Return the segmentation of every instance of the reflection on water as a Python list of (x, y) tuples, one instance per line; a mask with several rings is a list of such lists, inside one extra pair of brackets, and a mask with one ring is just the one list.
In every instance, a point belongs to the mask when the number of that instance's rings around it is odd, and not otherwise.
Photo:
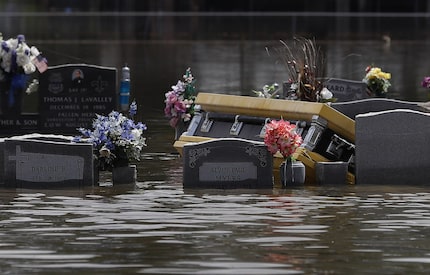
[[(81, 190), (21, 190), (1, 192), (1, 216), (0, 269), (10, 274), (38, 273), (49, 274), (67, 273), (100, 274), (112, 273), (121, 274), (131, 273), (156, 274), (302, 274), (382, 274), (426, 273), (430, 259), (427, 248), (430, 244), (428, 240), (430, 194), (422, 187), (350, 186), (307, 187), (298, 189), (250, 190), (183, 190), (178, 180), (169, 179), (165, 181), (141, 181), (135, 186), (104, 187)], [(166, 160), (172, 165), (178, 164), (176, 159)]]

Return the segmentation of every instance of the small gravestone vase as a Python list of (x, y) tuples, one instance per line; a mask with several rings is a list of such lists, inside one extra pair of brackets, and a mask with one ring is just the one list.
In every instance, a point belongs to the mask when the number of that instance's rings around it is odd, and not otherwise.
[(117, 184), (131, 184), (136, 183), (137, 177), (137, 169), (136, 165), (130, 164), (126, 166), (113, 167), (112, 170), (112, 182), (114, 185)]
[(304, 164), (300, 161), (295, 161), (287, 160), (283, 162), (282, 162), (280, 166), (280, 175), (281, 183), (283, 187), (294, 186), (303, 185), (305, 181), (305, 168)]

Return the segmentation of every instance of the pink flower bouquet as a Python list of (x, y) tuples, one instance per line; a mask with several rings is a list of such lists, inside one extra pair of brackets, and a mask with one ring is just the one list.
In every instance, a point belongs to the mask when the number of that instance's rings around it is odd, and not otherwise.
[(191, 120), (194, 114), (194, 110), (196, 93), (194, 83), (195, 81), (191, 72), (191, 68), (188, 68), (184, 76), (183, 75), (184, 81), (179, 80), (176, 85), (172, 86), (172, 90), (165, 94), (165, 107), (164, 111), (165, 115), (169, 120), (170, 125), (174, 128), (177, 126), (179, 121), (187, 122)]
[(282, 119), (278, 121), (274, 120), (267, 124), (265, 133), (264, 142), (272, 154), (275, 154), (279, 151), (285, 159), (291, 159), (296, 150), (302, 143), (302, 139), (300, 135), (295, 132), (296, 126)]

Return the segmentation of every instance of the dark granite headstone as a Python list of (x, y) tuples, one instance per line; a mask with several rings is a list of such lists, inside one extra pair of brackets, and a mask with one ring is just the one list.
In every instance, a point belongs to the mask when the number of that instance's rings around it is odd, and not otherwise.
[(318, 184), (327, 185), (346, 184), (347, 180), (348, 162), (335, 161), (333, 162), (316, 162), (315, 166), (316, 182)]
[(336, 98), (336, 102), (341, 102), (354, 100), (368, 98), (369, 96), (367, 93), (367, 84), (361, 81), (348, 80), (344, 79), (330, 78), (323, 83), (323, 86), (333, 93), (333, 97)]
[(93, 151), (92, 144), (84, 143), (75, 144), (59, 139), (55, 139), (51, 141), (46, 138), (37, 138), (33, 139), (29, 138), (11, 138), (5, 140), (3, 145), (4, 149), (4, 182), (6, 187), (23, 188), (52, 188), (75, 187), (80, 187), (94, 184), (94, 174)]
[(355, 157), (356, 173), (356, 183), (359, 184), (430, 184), (430, 144), (429, 140), (430, 134), (430, 114), (420, 112), (411, 110), (398, 109), (394, 110), (357, 115), (356, 120), (356, 153)]
[(4, 136), (3, 137), (14, 134), (21, 134), (38, 131), (38, 126), (39, 122), (38, 120), (38, 116), (34, 114), (25, 114), (17, 115), (17, 114), (13, 116), (9, 115), (0, 115), (0, 136)]
[(183, 148), (183, 184), (184, 188), (273, 188), (273, 157), (262, 142), (257, 142), (233, 138), (222, 138), (218, 139), (194, 144), (186, 144)]
[[(0, 153), (0, 185), (3, 184), (4, 184), (4, 173), (5, 169), (4, 162), (4, 154)], [(0, 138), (0, 152), (4, 152), (5, 140), (4, 138)]]
[(40, 92), (39, 111), (40, 116), (39, 125), (42, 132), (49, 133), (75, 133), (78, 127), (90, 128), (92, 121), (95, 117), (96, 113), (105, 115), (117, 108), (117, 72), (116, 68), (112, 68), (81, 64), (69, 64), (57, 66), (49, 67), (49, 69), (40, 76), (39, 83), (39, 94)]
[(381, 98), (368, 98), (370, 99), (365, 99), (347, 102), (333, 103), (330, 106), (344, 114), (352, 119), (355, 119), (356, 115), (361, 114), (372, 112), (377, 112), (398, 109), (406, 109), (419, 111), (426, 112), (430, 111), (421, 106), (420, 107), (420, 103), (414, 102), (402, 101), (393, 99)]

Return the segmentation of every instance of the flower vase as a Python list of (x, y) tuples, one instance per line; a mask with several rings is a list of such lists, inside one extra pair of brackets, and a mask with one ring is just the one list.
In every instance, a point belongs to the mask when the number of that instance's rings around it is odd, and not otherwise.
[(368, 87), (369, 92), (370, 90), (370, 95), (377, 98), (386, 98), (386, 92), (384, 92), (383, 87), (382, 85), (378, 83), (373, 83), (375, 84), (370, 84)]
[(178, 140), (182, 134), (183, 132), (187, 131), (189, 124), (189, 122), (184, 122), (183, 120), (179, 120), (176, 126), (175, 127), (175, 140)]
[(292, 161), (288, 159), (280, 164), (280, 177), (282, 186), (285, 187), (295, 185), (303, 185), (305, 181), (305, 168), (304, 164), (300, 161)]
[(132, 165), (130, 164), (126, 166), (113, 167), (112, 170), (112, 181), (113, 185), (118, 184), (129, 184), (136, 183), (137, 177), (137, 169), (136, 165)]

